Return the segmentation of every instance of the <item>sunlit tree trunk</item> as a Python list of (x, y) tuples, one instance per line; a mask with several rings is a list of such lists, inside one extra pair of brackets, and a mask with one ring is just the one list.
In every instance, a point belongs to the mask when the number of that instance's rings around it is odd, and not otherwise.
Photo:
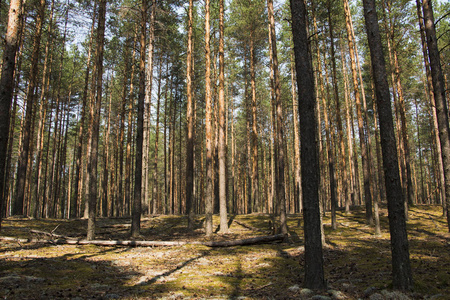
[(135, 33), (132, 45), (131, 67), (130, 82), (130, 87), (128, 105), (128, 110), (127, 123), (128, 127), (127, 132), (127, 144), (126, 148), (125, 169), (125, 193), (123, 201), (122, 199), (117, 209), (116, 215), (118, 216), (125, 213), (126, 209), (131, 204), (131, 200), (132, 186), (131, 188), (132, 161), (131, 156), (133, 140), (132, 134), (133, 114), (132, 115), (134, 103), (134, 79), (136, 47), (138, 35), (137, 26), (135, 28)]
[(220, 233), (228, 233), (227, 207), (226, 186), (226, 140), (225, 131), (226, 133), (225, 113), (226, 109), (225, 104), (225, 83), (224, 64), (225, 66), (224, 57), (224, 0), (219, 0), (219, 192), (220, 214)]
[(363, 113), (361, 105), (359, 86), (358, 82), (356, 65), (355, 58), (355, 52), (354, 41), (352, 31), (353, 31), (352, 26), (350, 10), (348, 0), (343, 0), (346, 23), (347, 35), (350, 58), (354, 93), (357, 113), (358, 127), (360, 139), (361, 156), (363, 168), (364, 188), (364, 197), (366, 208), (366, 222), (371, 225), (373, 224), (372, 203), (372, 198), (370, 188), (370, 169), (369, 162), (366, 139), (366, 134), (364, 128)]
[(152, 213), (155, 214), (157, 213), (158, 199), (158, 180), (157, 176), (158, 168), (158, 153), (159, 131), (160, 110), (161, 92), (161, 88), (162, 66), (162, 54), (159, 61), (159, 75), (158, 79), (157, 98), (156, 117), (155, 140), (154, 151), (153, 174), (153, 179), (152, 202)]
[[(111, 212), (111, 215), (119, 216), (120, 208), (123, 202), (126, 191), (126, 189), (124, 194), (124, 181), (122, 177), (124, 166), (124, 146), (125, 124), (125, 116), (127, 104), (128, 78), (129, 79), (130, 64), (129, 57), (130, 57), (131, 39), (127, 36), (123, 50), (124, 70), (123, 76), (122, 97), (120, 115), (120, 123), (118, 139), (119, 154), (118, 163), (118, 171), (120, 175), (117, 179), (118, 179), (118, 196), (114, 204), (114, 208)], [(125, 174), (125, 180), (127, 177)]]
[(212, 218), (213, 212), (213, 179), (212, 134), (212, 118), (211, 83), (211, 61), (210, 38), (210, 0), (205, 0), (205, 96), (206, 110), (205, 123), (206, 151), (206, 177), (205, 212), (205, 230), (206, 236), (211, 236), (213, 232), (213, 222)]
[[(47, 116), (48, 102), (49, 78), (49, 74), (51, 74), (52, 67), (52, 57), (51, 53), (53, 48), (53, 39), (50, 34), (45, 47), (45, 58), (43, 67), (42, 82), (42, 89), (40, 99), (39, 112), (39, 116), (37, 142), (37, 148), (36, 165), (35, 178), (34, 209), (33, 214), (34, 218), (39, 218), (40, 214), (40, 195), (42, 164), (42, 160), (44, 141), (44, 132), (46, 116)], [(51, 32), (53, 27), (53, 23), (54, 1), (52, 1), (50, 14), (49, 19), (49, 32)]]
[(96, 94), (95, 105), (91, 105), (95, 110), (93, 116), (93, 120), (92, 135), (90, 151), (91, 151), (90, 160), (88, 163), (89, 187), (89, 204), (88, 202), (89, 210), (88, 217), (87, 240), (93, 240), (95, 236), (95, 227), (96, 207), (98, 194), (97, 189), (97, 184), (98, 176), (97, 171), (98, 149), (99, 131), (101, 107), (102, 98), (103, 56), (104, 49), (105, 29), (106, 0), (99, 0), (98, 24), (96, 42), (97, 40), (96, 59), (96, 65), (97, 73), (93, 75), (96, 76)]
[[(109, 174), (110, 168), (109, 164), (110, 154), (110, 140), (109, 142), (111, 127), (111, 113), (112, 95), (112, 91), (110, 90), (108, 110), (106, 124), (104, 133), (103, 150), (103, 169), (104, 167), (103, 174), (102, 186), (101, 207), (101, 216), (106, 217), (108, 213), (107, 206), (108, 200), (113, 196), (109, 192)], [(113, 80), (112, 78), (109, 83), (111, 88)]]
[(142, 192), (142, 213), (147, 215), (150, 211), (149, 195), (150, 167), (150, 130), (151, 126), (150, 121), (153, 80), (154, 56), (154, 34), (155, 14), (156, 0), (151, 0), (152, 5), (151, 6), (149, 25), (149, 33), (147, 55), (146, 84), (144, 110), (143, 152), (142, 173), (143, 180), (142, 187), (143, 191)]
[(187, 128), (186, 151), (186, 213), (188, 217), (188, 228), (192, 229), (194, 224), (193, 223), (194, 213), (192, 208), (193, 198), (194, 174), (194, 142), (195, 138), (194, 119), (194, 103), (192, 85), (192, 75), (193, 48), (192, 44), (193, 36), (193, 0), (189, 0), (188, 25), (188, 33), (187, 56), (187, 69), (186, 73), (187, 89), (186, 91), (187, 95), (187, 110), (186, 114), (187, 118)]
[(277, 187), (277, 200), (280, 206), (280, 219), (281, 233), (287, 234), (287, 221), (286, 210), (285, 187), (284, 172), (285, 174), (285, 165), (284, 134), (284, 122), (283, 109), (281, 97), (281, 85), (278, 64), (278, 58), (276, 40), (275, 24), (273, 10), (273, 0), (268, 0), (268, 6), (271, 37), (271, 43), (272, 61), (274, 76), (275, 97), (276, 113), (277, 139), (278, 152), (277, 161), (278, 166)]
[(29, 82), (27, 92), (25, 122), (22, 139), (22, 148), (20, 152), (19, 157), (17, 172), (15, 200), (13, 203), (12, 214), (24, 214), (25, 188), (25, 183), (27, 174), (28, 162), (28, 157), (30, 149), (30, 144), (34, 130), (32, 127), (33, 111), (36, 94), (38, 70), (38, 63), (40, 51), (40, 47), (46, 2), (45, 0), (41, 0), (39, 3), (35, 26), (33, 45), (29, 75)]
[[(330, 0), (328, 10), (328, 14), (330, 37), (330, 47), (331, 57), (332, 75), (333, 95), (335, 104), (336, 116), (336, 121), (339, 138), (339, 147), (340, 167), (342, 174), (342, 188), (344, 200), (348, 199), (348, 189), (347, 182), (348, 182), (345, 150), (345, 146), (341, 114), (339, 91), (337, 79), (337, 72), (335, 52), (334, 35), (334, 28), (331, 15), (331, 2)], [(339, 202), (342, 202), (342, 197), (341, 199)]]
[(302, 212), (302, 199), (301, 194), (300, 157), (299, 125), (298, 110), (298, 103), (297, 94), (295, 86), (295, 63), (293, 50), (290, 55), (291, 86), (292, 101), (293, 115), (294, 139), (293, 137), (294, 157), (294, 179), (295, 185), (294, 190), (294, 194), (296, 206), (295, 213)]
[(97, 0), (94, 5), (93, 16), (89, 41), (87, 61), (86, 62), (86, 69), (82, 99), (82, 108), (81, 117), (79, 122), (80, 124), (78, 130), (78, 141), (76, 153), (76, 163), (74, 195), (72, 202), (73, 203), (72, 216), (77, 217), (79, 216), (82, 199), (83, 175), (83, 169), (82, 156), (84, 140), (84, 124), (86, 121), (86, 115), (88, 94), (90, 69), (91, 61), (93, 40), (95, 24), (96, 16), (96, 12)]

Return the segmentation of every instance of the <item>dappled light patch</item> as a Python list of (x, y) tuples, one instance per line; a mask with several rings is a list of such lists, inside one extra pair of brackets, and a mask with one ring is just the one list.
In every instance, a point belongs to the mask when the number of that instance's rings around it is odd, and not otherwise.
[[(391, 258), (387, 213), (383, 208), (381, 237), (374, 237), (374, 228), (365, 224), (365, 215), (361, 210), (347, 214), (339, 211), (337, 215), (338, 229), (332, 230), (329, 214), (323, 219), (327, 243), (324, 247), (324, 264), (328, 287), (327, 291), (310, 291), (303, 289), (304, 265), (303, 227), (301, 215), (290, 215), (288, 219), (289, 233), (289, 242), (221, 248), (212, 248), (202, 245), (189, 245), (165, 247), (137, 247), (81, 245), (55, 245), (31, 243), (0, 242), (0, 297), (15, 298), (74, 298), (79, 297), (133, 299), (139, 298), (162, 299), (202, 298), (231, 299), (241, 297), (252, 299), (307, 299), (314, 295), (352, 299), (364, 298), (365, 293), (375, 293), (386, 295), (391, 286)], [(450, 295), (450, 255), (449, 238), (440, 207), (418, 207), (411, 208), (408, 223), (411, 260), (415, 284), (415, 291), (409, 295), (411, 299), (422, 299), (425, 295)], [(269, 215), (253, 214), (233, 217), (229, 234), (214, 234), (211, 239), (204, 236), (202, 216), (196, 216), (194, 232), (186, 229), (186, 218), (181, 216), (156, 216), (143, 219), (141, 240), (169, 241), (224, 241), (265, 235), (272, 220)], [(52, 232), (73, 237), (82, 237), (85, 231), (86, 220), (36, 220), (13, 218), (2, 222), (2, 235), (25, 238), (30, 237), (30, 229)], [(129, 238), (129, 218), (98, 219), (98, 238), (105, 239)], [(214, 216), (214, 225), (219, 223), (218, 216)]]

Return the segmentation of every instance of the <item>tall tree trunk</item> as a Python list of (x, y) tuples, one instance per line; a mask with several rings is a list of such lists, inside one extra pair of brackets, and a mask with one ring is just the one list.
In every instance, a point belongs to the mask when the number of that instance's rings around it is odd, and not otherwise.
[(226, 138), (225, 134), (226, 130), (225, 123), (225, 94), (224, 53), (224, 0), (219, 0), (219, 113), (219, 184), (219, 192), (220, 214), (220, 233), (228, 233), (227, 207), (226, 180)]
[(118, 215), (123, 214), (125, 209), (130, 206), (131, 200), (131, 185), (132, 163), (131, 159), (132, 137), (132, 125), (133, 121), (132, 116), (133, 116), (134, 96), (134, 82), (136, 46), (138, 36), (137, 33), (137, 25), (135, 28), (135, 33), (132, 45), (133, 50), (132, 52), (131, 63), (130, 86), (128, 106), (128, 110), (127, 125), (128, 123), (127, 138), (126, 156), (125, 165), (125, 195), (123, 200), (119, 205), (118, 210), (116, 214)]
[(393, 272), (393, 286), (395, 289), (406, 290), (412, 289), (413, 284), (409, 256), (409, 249), (407, 236), (404, 206), (402, 202), (402, 191), (399, 173), (393, 122), (389, 87), (387, 79), (384, 57), (375, 4), (375, 0), (363, 0), (365, 21), (371, 57), (372, 66), (378, 109), (378, 114), (380, 125), (381, 142), (385, 175), (385, 181), (388, 201), (389, 221), (391, 240), (392, 262)]
[(16, 59), (16, 55), (19, 39), (21, 13), (22, 13), (22, 0), (11, 0), (10, 4), (7, 30), (5, 38), (5, 48), (3, 54), (2, 70), (0, 82), (0, 157), (0, 230), (1, 228), (1, 220), (4, 213), (6, 196), (4, 193), (4, 187), (6, 179), (5, 167), (8, 142), (10, 115), (10, 111), (14, 87), (13, 83)]
[(355, 50), (351, 17), (348, 0), (343, 0), (346, 23), (347, 34), (351, 65), (353, 84), (356, 107), (357, 111), (358, 127), (360, 139), (361, 156), (363, 167), (364, 189), (364, 194), (366, 210), (366, 222), (371, 225), (373, 225), (372, 202), (372, 198), (370, 188), (370, 170), (366, 139), (366, 134), (364, 128), (363, 113), (361, 105), (360, 95), (357, 74), (355, 58)]
[(96, 59), (96, 65), (97, 73), (93, 75), (96, 76), (96, 96), (95, 103), (91, 108), (95, 110), (93, 114), (91, 147), (90, 148), (91, 154), (88, 163), (89, 189), (89, 204), (88, 202), (89, 210), (88, 217), (87, 240), (93, 240), (95, 236), (95, 227), (96, 207), (98, 194), (97, 190), (98, 188), (97, 184), (98, 176), (97, 171), (98, 149), (99, 131), (102, 95), (103, 58), (105, 31), (106, 0), (99, 0), (98, 24), (96, 42), (97, 40)]
[[(47, 99), (49, 88), (49, 74), (51, 74), (52, 68), (52, 59), (53, 39), (52, 35), (49, 35), (45, 48), (45, 59), (43, 68), (42, 81), (42, 89), (40, 98), (38, 131), (37, 142), (36, 170), (35, 175), (35, 189), (34, 202), (35, 204), (33, 214), (34, 218), (39, 218), (40, 214), (40, 192), (41, 182), (42, 160), (44, 141), (44, 135), (45, 121), (47, 116), (48, 104), (48, 99)], [(54, 0), (52, 0), (50, 13), (49, 20), (49, 32), (52, 32), (53, 24)]]
[(211, 61), (210, 38), (210, 0), (205, 0), (205, 100), (206, 106), (205, 127), (206, 149), (206, 184), (205, 207), (205, 232), (206, 236), (211, 236), (213, 232), (213, 218), (212, 220), (213, 212), (213, 170), (212, 125), (211, 81)]
[(22, 148), (20, 152), (17, 171), (16, 192), (16, 196), (13, 205), (13, 214), (24, 214), (25, 184), (27, 174), (29, 147), (32, 135), (32, 125), (34, 101), (35, 100), (38, 71), (38, 63), (40, 51), (40, 44), (45, 11), (46, 1), (44, 0), (40, 0), (36, 20), (33, 44), (33, 49), (31, 59), (31, 64), (29, 74), (29, 82), (27, 90), (25, 124), (23, 129), (22, 144)]
[[(320, 50), (317, 46), (317, 53), (319, 76), (319, 82), (321, 90), (321, 95), (323, 108), (325, 128), (326, 140), (326, 146), (325, 146), (328, 156), (329, 183), (330, 191), (331, 217), (332, 225), (332, 229), (337, 229), (336, 212), (337, 204), (336, 185), (335, 162), (333, 150), (334, 145), (334, 140), (331, 133), (332, 124), (331, 119), (328, 118), (328, 112), (329, 108), (326, 99), (324, 88), (325, 83), (323, 82), (322, 69), (320, 59)], [(325, 70), (327, 81), (327, 87), (328, 85), (328, 76), (327, 70)], [(329, 93), (328, 92), (328, 99), (330, 100)], [(325, 56), (324, 59), (325, 62)]]
[(141, 5), (141, 24), (140, 47), (139, 78), (139, 88), (137, 120), (136, 136), (135, 165), (135, 172), (134, 195), (132, 211), (131, 237), (137, 237), (140, 235), (140, 221), (142, 210), (142, 175), (143, 153), (144, 114), (145, 106), (144, 104), (146, 92), (145, 62), (146, 36), (147, 10), (147, 0), (142, 0)]
[(301, 173), (300, 162), (300, 154), (299, 127), (298, 108), (298, 104), (297, 93), (295, 87), (295, 67), (294, 54), (292, 50), (290, 56), (291, 80), (291, 89), (292, 99), (293, 115), (294, 137), (293, 141), (294, 153), (294, 168), (295, 178), (294, 180), (295, 184), (294, 191), (296, 207), (296, 213), (302, 212), (303, 208), (302, 208), (301, 185), (301, 178), (300, 171)]
[[(122, 176), (124, 169), (124, 147), (125, 125), (125, 115), (127, 107), (127, 95), (128, 83), (130, 67), (130, 63), (129, 59), (132, 42), (131, 38), (128, 35), (124, 46), (123, 58), (124, 62), (123, 84), (122, 91), (122, 100), (120, 114), (120, 124), (118, 140), (119, 151), (118, 166), (119, 170), (118, 171)], [(114, 204), (114, 208), (111, 213), (111, 215), (119, 216), (120, 207), (124, 201), (124, 197), (126, 193), (123, 192), (124, 186), (124, 181), (121, 175), (117, 178), (118, 180), (118, 195), (117, 200)]]
[(157, 98), (156, 117), (155, 140), (154, 152), (153, 173), (153, 180), (152, 203), (152, 213), (155, 214), (157, 213), (158, 199), (158, 182), (157, 178), (158, 170), (158, 152), (159, 130), (160, 109), (161, 93), (161, 88), (162, 66), (162, 53), (159, 58), (159, 70), (158, 85)]
[(257, 118), (257, 110), (256, 87), (255, 60), (256, 60), (255, 53), (255, 43), (252, 31), (249, 43), (250, 43), (250, 71), (251, 93), (251, 126), (251, 150), (250, 148), (251, 156), (251, 211), (255, 212), (259, 211), (259, 197), (258, 193), (259, 189), (258, 166), (258, 150), (257, 143), (258, 145)]
[(430, 67), (430, 62), (428, 58), (428, 54), (426, 36), (423, 17), (421, 0), (416, 0), (416, 5), (421, 39), (421, 43), (424, 62), (426, 73), (426, 86), (428, 93), (428, 100), (430, 101), (432, 109), (431, 110), (433, 118), (434, 138), (435, 138), (434, 142), (436, 146), (436, 150), (438, 158), (439, 166), (439, 182), (441, 203), (443, 204), (443, 208), (445, 208), (445, 184), (444, 167), (442, 157), (442, 152), (439, 135), (439, 128), (436, 109), (434, 109), (435, 105), (436, 107), (434, 95), (432, 79)]
[(280, 76), (278, 66), (278, 61), (276, 39), (275, 24), (273, 10), (273, 0), (268, 0), (268, 6), (271, 37), (271, 42), (272, 60), (274, 75), (275, 96), (276, 110), (277, 136), (278, 155), (277, 160), (278, 165), (277, 188), (277, 199), (280, 206), (280, 217), (281, 233), (287, 234), (287, 223), (286, 208), (285, 189), (284, 170), (285, 166), (284, 135), (284, 124), (283, 109), (281, 97), (281, 87)]
[[(347, 170), (345, 152), (345, 146), (343, 130), (342, 122), (341, 117), (341, 112), (337, 74), (336, 59), (335, 54), (334, 33), (334, 29), (331, 15), (331, 7), (332, 3), (329, 0), (328, 15), (329, 22), (330, 40), (331, 63), (332, 67), (332, 75), (333, 95), (335, 104), (336, 114), (336, 120), (337, 128), (339, 136), (339, 145), (340, 167), (342, 174), (342, 186), (344, 201), (348, 198), (348, 188), (347, 184), (348, 180), (347, 175)], [(340, 201), (342, 201), (342, 197)]]
[(82, 199), (83, 181), (83, 167), (82, 158), (84, 139), (84, 131), (85, 129), (84, 124), (86, 121), (86, 116), (88, 95), (90, 70), (92, 51), (93, 40), (95, 25), (97, 5), (97, 1), (95, 1), (93, 13), (93, 17), (90, 34), (87, 59), (83, 92), (82, 101), (82, 106), (81, 117), (79, 122), (78, 135), (78, 140), (76, 156), (76, 163), (74, 195), (72, 203), (73, 203), (73, 208), (71, 211), (73, 212), (72, 217), (78, 217), (80, 213)]
[[(109, 173), (110, 165), (109, 167), (110, 151), (109, 142), (111, 127), (111, 116), (112, 92), (113, 91), (109, 90), (110, 95), (109, 96), (109, 101), (106, 125), (104, 132), (103, 149), (103, 178), (102, 182), (101, 205), (101, 216), (104, 217), (108, 216), (107, 204), (112, 195), (109, 192), (108, 185), (109, 187)], [(106, 88), (108, 89), (112, 88), (113, 77), (112, 79), (108, 80), (110, 86)]]
[(434, 20), (432, 4), (431, 0), (423, 0), (423, 9), (425, 29), (427, 39), (428, 53), (433, 87), (436, 106), (435, 106), (439, 129), (439, 134), (442, 153), (442, 159), (444, 168), (445, 188), (445, 199), (447, 214), (448, 230), (450, 231), (450, 161), (450, 142), (448, 114), (448, 110), (445, 95), (445, 89), (442, 71), (440, 61), (439, 50), (437, 44), (436, 32)]
[(193, 73), (192, 75), (193, 49), (192, 43), (193, 37), (193, 0), (189, 0), (188, 25), (187, 63), (186, 79), (187, 83), (187, 110), (186, 114), (187, 118), (187, 128), (186, 151), (186, 213), (188, 217), (188, 228), (192, 229), (194, 224), (193, 223), (194, 213), (192, 207), (193, 200), (194, 172), (194, 142), (195, 138), (194, 123), (194, 103), (192, 85), (192, 81)]
[(381, 236), (381, 228), (379, 214), (379, 205), (381, 198), (385, 199), (385, 189), (381, 187), (385, 186), (384, 181), (384, 177), (381, 175), (383, 174), (382, 169), (382, 161), (380, 145), (380, 140), (379, 135), (378, 124), (376, 116), (378, 115), (378, 111), (376, 103), (376, 99), (375, 90), (374, 85), (372, 89), (373, 91), (373, 95), (372, 100), (374, 115), (375, 115), (374, 122), (375, 134), (374, 132), (375, 138), (377, 159), (378, 175), (378, 180), (380, 189), (378, 193), (374, 200), (374, 206), (375, 228), (375, 236)]
[(316, 134), (317, 127), (315, 111), (315, 91), (312, 65), (308, 42), (306, 10), (305, 3), (301, 0), (291, 0), (292, 28), (294, 45), (298, 91), (300, 123), (301, 147), (302, 182), (304, 226), (305, 238), (305, 286), (312, 289), (326, 289), (326, 283), (324, 279), (320, 211), (318, 187), (319, 189), (319, 160), (317, 155)]
[(147, 214), (150, 212), (149, 201), (149, 193), (150, 165), (150, 130), (151, 100), (153, 81), (154, 46), (154, 34), (155, 14), (156, 0), (151, 0), (150, 22), (149, 35), (147, 60), (146, 79), (145, 101), (144, 106), (144, 121), (143, 144), (143, 175), (142, 173), (143, 181), (142, 191), (143, 195), (142, 203), (143, 205), (143, 214)]

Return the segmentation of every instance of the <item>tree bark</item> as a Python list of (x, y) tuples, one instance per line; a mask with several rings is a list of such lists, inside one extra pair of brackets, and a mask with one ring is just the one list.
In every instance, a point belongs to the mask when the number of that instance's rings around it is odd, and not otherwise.
[(134, 82), (136, 46), (138, 36), (137, 27), (136, 25), (134, 38), (132, 44), (131, 68), (130, 81), (130, 87), (128, 105), (128, 111), (127, 122), (128, 126), (127, 135), (126, 158), (125, 159), (125, 193), (124, 198), (121, 202), (117, 208), (117, 216), (124, 215), (124, 212), (131, 203), (131, 195), (132, 189), (131, 184), (132, 164), (131, 151), (133, 138), (132, 135), (133, 114), (134, 98), (133, 91), (134, 93)]
[(96, 207), (98, 194), (97, 189), (97, 184), (98, 176), (97, 172), (98, 150), (99, 131), (102, 95), (103, 58), (105, 30), (106, 0), (99, 0), (98, 24), (96, 41), (97, 39), (96, 60), (96, 65), (97, 73), (93, 75), (96, 76), (96, 95), (95, 104), (92, 105), (94, 110), (92, 126), (92, 135), (90, 151), (91, 151), (90, 158), (88, 163), (89, 185), (89, 198), (88, 196), (89, 203), (87, 238), (89, 240), (93, 240), (95, 236), (95, 229)]
[(312, 289), (326, 289), (326, 283), (324, 278), (322, 246), (320, 218), (319, 197), (318, 189), (319, 187), (319, 162), (317, 154), (316, 133), (317, 127), (315, 111), (316, 102), (312, 64), (308, 41), (306, 13), (305, 3), (301, 0), (291, 0), (292, 28), (296, 66), (297, 81), (299, 97), (300, 134), (301, 138), (302, 187), (303, 199), (303, 206), (305, 241), (305, 286)]
[(205, 96), (206, 110), (205, 123), (206, 153), (206, 183), (205, 206), (205, 232), (206, 236), (211, 236), (213, 232), (213, 174), (212, 135), (212, 118), (211, 83), (211, 61), (210, 38), (210, 0), (205, 0), (205, 73)]
[(226, 138), (225, 131), (226, 133), (225, 113), (226, 109), (225, 104), (225, 83), (224, 64), (225, 66), (224, 57), (224, 0), (219, 0), (219, 113), (219, 184), (220, 222), (220, 233), (228, 233), (227, 205), (226, 180)]
[(433, 87), (436, 106), (435, 107), (438, 121), (440, 142), (442, 151), (442, 159), (444, 168), (445, 190), (445, 199), (447, 216), (448, 230), (450, 231), (450, 162), (450, 140), (449, 129), (448, 110), (445, 95), (445, 89), (437, 41), (434, 20), (432, 4), (431, 0), (423, 0), (423, 9), (425, 29), (427, 39), (428, 53)]
[(83, 175), (83, 167), (82, 158), (84, 138), (84, 124), (86, 121), (86, 115), (88, 94), (90, 69), (92, 52), (92, 48), (95, 25), (97, 1), (95, 1), (93, 13), (93, 17), (89, 41), (87, 62), (86, 63), (86, 68), (82, 101), (82, 108), (81, 117), (79, 122), (80, 124), (78, 130), (78, 140), (76, 156), (76, 163), (74, 195), (72, 203), (73, 203), (72, 216), (77, 218), (80, 214), (80, 211), (82, 199)]
[(274, 74), (275, 98), (276, 109), (277, 137), (278, 154), (277, 161), (278, 166), (277, 187), (277, 199), (280, 206), (280, 218), (281, 234), (287, 234), (287, 227), (285, 187), (285, 159), (284, 124), (283, 107), (281, 97), (281, 85), (278, 65), (278, 61), (275, 26), (273, 7), (273, 0), (268, 0), (268, 6), (271, 37), (271, 45), (273, 70)]
[(406, 290), (412, 289), (413, 285), (411, 269), (409, 258), (409, 250), (406, 226), (404, 207), (402, 199), (402, 189), (400, 180), (397, 154), (389, 87), (387, 77), (384, 57), (375, 4), (375, 0), (363, 0), (365, 21), (371, 58), (373, 75), (377, 101), (383, 159), (389, 216), (389, 222), (391, 238), (392, 263), (393, 271), (393, 286), (395, 289)]
[(187, 110), (186, 114), (187, 118), (187, 128), (186, 151), (186, 213), (188, 217), (188, 228), (192, 229), (194, 224), (193, 223), (194, 213), (192, 207), (193, 200), (194, 174), (194, 141), (195, 137), (194, 124), (194, 103), (192, 85), (192, 75), (193, 48), (192, 44), (193, 34), (193, 0), (189, 0), (188, 25), (188, 33), (187, 56), (187, 69), (186, 73), (187, 89), (186, 91), (187, 95)]
[(41, 0), (38, 7), (38, 11), (36, 19), (35, 29), (33, 43), (33, 49), (31, 59), (31, 64), (29, 74), (29, 82), (27, 92), (25, 122), (22, 139), (22, 148), (20, 152), (17, 170), (16, 189), (16, 196), (13, 205), (13, 214), (24, 214), (25, 188), (25, 183), (27, 174), (28, 162), (28, 156), (30, 149), (30, 144), (32, 136), (32, 124), (34, 103), (36, 95), (36, 90), (38, 71), (38, 63), (40, 51), (40, 46), (45, 10), (46, 0)]
[[(332, 66), (332, 75), (333, 95), (335, 104), (336, 114), (336, 120), (337, 128), (339, 136), (339, 142), (340, 166), (342, 174), (342, 186), (344, 201), (348, 198), (348, 188), (347, 184), (348, 180), (347, 175), (347, 170), (345, 152), (345, 146), (344, 139), (342, 122), (341, 117), (341, 112), (337, 74), (336, 60), (335, 55), (334, 32), (334, 28), (332, 20), (331, 1), (329, 1), (328, 14), (329, 23), (330, 39), (331, 64)], [(338, 201), (341, 202), (342, 198)]]
[(361, 156), (363, 167), (364, 191), (364, 197), (366, 209), (366, 222), (371, 225), (373, 224), (372, 203), (372, 198), (370, 188), (370, 176), (369, 172), (370, 170), (368, 154), (366, 140), (366, 136), (364, 128), (363, 114), (361, 106), (359, 87), (357, 76), (355, 57), (355, 50), (352, 30), (353, 32), (350, 10), (348, 0), (343, 0), (346, 23), (347, 34), (351, 65), (353, 84), (357, 115), (360, 140)]
[(145, 60), (146, 38), (147, 8), (147, 0), (142, 0), (141, 5), (141, 23), (140, 46), (139, 77), (139, 91), (138, 102), (137, 123), (136, 134), (135, 167), (134, 200), (133, 198), (132, 213), (131, 237), (138, 237), (140, 234), (140, 225), (142, 209), (142, 182), (143, 146), (144, 122), (144, 118), (146, 87)]
[(159, 60), (159, 70), (157, 98), (156, 117), (155, 140), (154, 151), (153, 174), (152, 207), (152, 213), (157, 215), (158, 211), (158, 180), (157, 176), (158, 170), (158, 153), (159, 131), (160, 108), (161, 94), (161, 88), (162, 66), (162, 55), (160, 55)]
[(10, 3), (7, 30), (5, 38), (5, 48), (3, 54), (2, 70), (0, 82), (0, 166), (0, 230), (1, 228), (1, 220), (4, 213), (6, 196), (4, 193), (4, 187), (6, 179), (5, 168), (10, 122), (10, 111), (14, 87), (13, 83), (16, 59), (16, 55), (19, 39), (21, 13), (22, 13), (22, 0), (12, 0)]

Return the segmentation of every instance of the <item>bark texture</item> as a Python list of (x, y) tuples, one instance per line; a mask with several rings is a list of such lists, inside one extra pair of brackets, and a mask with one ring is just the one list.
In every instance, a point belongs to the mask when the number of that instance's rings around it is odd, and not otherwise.
[(319, 200), (319, 159), (317, 153), (316, 135), (317, 127), (315, 109), (316, 102), (312, 64), (308, 41), (306, 10), (305, 3), (301, 0), (291, 0), (292, 28), (297, 79), (299, 98), (300, 133), (301, 139), (301, 165), (303, 204), (304, 227), (305, 237), (305, 286), (312, 289), (325, 289), (326, 285), (323, 268), (323, 261), (321, 231)]
[(412, 276), (409, 255), (409, 250), (402, 193), (402, 188), (400, 178), (392, 111), (389, 87), (387, 80), (386, 70), (375, 4), (375, 0), (364, 0), (364, 13), (372, 64), (372, 69), (378, 108), (382, 152), (389, 216), (389, 223), (391, 238), (392, 261), (393, 273), (393, 288), (403, 290), (411, 290), (413, 286)]

